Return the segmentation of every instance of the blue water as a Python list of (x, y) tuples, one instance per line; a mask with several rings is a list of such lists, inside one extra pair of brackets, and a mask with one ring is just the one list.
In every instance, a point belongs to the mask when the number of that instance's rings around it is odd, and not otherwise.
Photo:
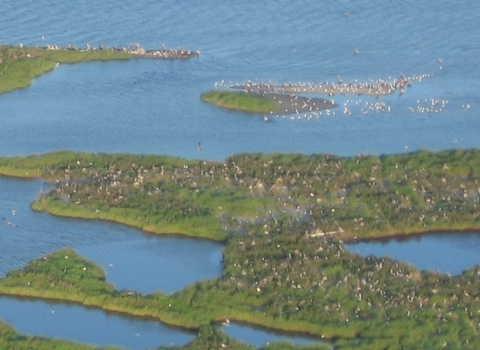
[(0, 177), (0, 215), (7, 220), (0, 220), (0, 276), (4, 276), (11, 269), (23, 267), (31, 260), (64, 247), (74, 248), (82, 255), (94, 261), (105, 269), (108, 281), (114, 284), (117, 289), (135, 290), (147, 294), (159, 290), (165, 293), (175, 292), (199, 280), (215, 278), (221, 276), (222, 244), (205, 240), (166, 236), (162, 237), (144, 234), (138, 230), (110, 223), (95, 221), (65, 219), (30, 210), (29, 205), (42, 188), (42, 182), (35, 180), (21, 180)]
[[(100, 1), (88, 0), (69, 1), (51, 0), (23, 1), (3, 0), (1, 6), (0, 43), (42, 46), (57, 44), (122, 46), (137, 42), (149, 50), (160, 47), (198, 49), (202, 52), (198, 59), (183, 61), (132, 60), (127, 62), (97, 62), (73, 65), (61, 65), (52, 72), (36, 79), (29, 88), (0, 95), (0, 156), (24, 155), (61, 150), (166, 154), (180, 157), (222, 160), (230, 155), (245, 152), (279, 152), (330, 153), (341, 155), (401, 153), (423, 149), (478, 148), (480, 144), (480, 95), (480, 48), (478, 44), (480, 2), (466, 2), (411, 0), (387, 3), (379, 0), (343, 0), (327, 4), (313, 0), (297, 1), (231, 2), (212, 0), (195, 3), (188, 2), (144, 0), (129, 2), (117, 0)], [(0, 179), (0, 214), (19, 226), (0, 226), (0, 276), (32, 259), (65, 246), (72, 246), (104, 267), (108, 278), (119, 288), (133, 289), (148, 293), (155, 290), (176, 291), (195, 280), (212, 278), (220, 274), (221, 246), (198, 241), (156, 238), (113, 224), (60, 219), (44, 214), (31, 212), (28, 206), (43, 185), (39, 182)], [(427, 75), (421, 82), (415, 81), (402, 97), (397, 94), (377, 99), (358, 96), (333, 97), (340, 106), (331, 116), (300, 115), (293, 118), (272, 118), (266, 124), (261, 116), (230, 112), (201, 102), (198, 95), (222, 81), (240, 84), (246, 81), (285, 82), (361, 81), (395, 78), (402, 74), (409, 77)], [(455, 249), (456, 244), (446, 243), (444, 250), (456, 253), (463, 269), (480, 262)], [(452, 265), (432, 264), (424, 267), (412, 260), (421, 268), (455, 272)], [(391, 108), (390, 112), (372, 112), (366, 106), (383, 102)], [(438, 113), (420, 112), (421, 108), (442, 104), (446, 106)], [(470, 236), (456, 236), (451, 242), (469, 242)], [(435, 242), (429, 240), (427, 249), (435, 250)], [(394, 256), (401, 260), (411, 261), (406, 255)], [(203, 144), (203, 152), (197, 150), (198, 142)], [(343, 114), (344, 105), (352, 114)]]
[[(386, 4), (380, 1), (339, 1), (326, 6), (313, 0), (300, 2), (270, 1), (260, 5), (250, 0), (234, 4), (209, 0), (195, 5), (172, 1), (138, 1), (127, 5), (120, 1), (99, 2), (88, 0), (73, 3), (62, 1), (29, 1), (20, 6), (15, 2), (8, 0), (2, 4), (3, 16), (0, 26), (0, 43), (35, 45), (57, 44), (122, 46), (137, 41), (147, 48), (159, 48), (163, 43), (172, 48), (183, 47), (202, 50), (200, 58), (182, 62), (170, 61), (140, 60), (60, 66), (53, 72), (36, 79), (30, 88), (0, 96), (0, 155), (20, 155), (66, 149), (96, 152), (122, 152), (167, 154), (191, 158), (223, 159), (229, 155), (244, 152), (277, 152), (332, 153), (342, 155), (396, 153), (427, 148), (437, 150), (458, 147), (478, 147), (480, 67), (476, 32), (480, 32), (480, 25), (476, 18), (480, 4), (470, 3), (414, 1)], [(261, 117), (228, 112), (202, 103), (198, 95), (221, 81), (243, 82), (248, 80), (287, 82), (312, 82), (335, 81), (340, 77), (345, 81), (394, 78), (402, 74), (409, 76), (430, 74), (434, 76), (417, 83), (402, 96), (395, 95), (379, 100), (391, 106), (392, 112), (362, 114), (359, 108), (352, 108), (352, 115), (344, 115), (339, 107), (335, 116), (294, 120), (279, 118), (265, 124)], [(410, 113), (408, 108), (415, 108), (424, 98), (449, 101), (442, 113)], [(350, 99), (363, 104), (366, 98), (355, 96)], [(199, 153), (196, 146), (201, 141), (205, 152)]]
[(99, 310), (88, 309), (75, 305), (55, 303), (39, 300), (16, 299), (5, 297), (0, 297), (0, 319), (7, 322), (19, 332), (25, 334), (54, 338), (65, 338), (73, 341), (101, 346), (115, 345), (135, 349), (152, 349), (162, 345), (184, 345), (194, 338), (194, 334), (166, 326), (154, 321), (129, 318), (110, 313), (105, 313)]
[(480, 233), (476, 232), (470, 232), (466, 233), (447, 233), (429, 234), (407, 238), (365, 242), (352, 243), (346, 245), (349, 251), (366, 256), (372, 255), (380, 257), (389, 257), (402, 262), (409, 263), (421, 270), (437, 271), (445, 274), (458, 275), (475, 265), (480, 264)]
[(273, 331), (257, 328), (253, 328), (249, 326), (241, 324), (235, 324), (233, 323), (228, 326), (222, 327), (222, 330), (229, 336), (242, 342), (256, 347), (260, 347), (273, 342), (285, 342), (296, 345), (307, 345), (321, 344), (322, 342), (318, 339), (311, 338), (293, 335), (292, 334), (288, 335)]

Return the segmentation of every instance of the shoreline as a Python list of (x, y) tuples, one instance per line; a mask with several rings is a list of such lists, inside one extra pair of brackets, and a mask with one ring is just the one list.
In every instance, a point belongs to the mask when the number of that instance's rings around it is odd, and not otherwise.
[(228, 238), (228, 234), (221, 235), (219, 234), (211, 234), (209, 235), (201, 233), (201, 234), (190, 231), (180, 232), (181, 231), (168, 230), (168, 225), (164, 225), (167, 229), (164, 230), (156, 229), (152, 226), (136, 224), (129, 222), (129, 218), (126, 216), (120, 216), (124, 219), (122, 220), (111, 218), (101, 212), (88, 211), (87, 208), (81, 212), (77, 212), (73, 213), (70, 211), (59, 208), (53, 208), (47, 204), (48, 205), (44, 205), (39, 201), (33, 201), (30, 206), (31, 209), (38, 212), (45, 212), (54, 216), (82, 220), (99, 220), (113, 223), (136, 229), (148, 234), (163, 236), (171, 236), (198, 239), (204, 239), (216, 242), (222, 243)]
[(84, 48), (78, 48), (72, 45), (68, 45), (64, 47), (60, 47), (56, 45), (50, 45), (40, 48), (49, 51), (69, 51), (92, 52), (107, 51), (125, 53), (130, 55), (134, 58), (144, 58), (167, 59), (187, 59), (197, 57), (201, 54), (199, 50), (194, 51), (182, 48), (178, 49), (168, 49), (163, 45), (161, 49), (147, 50), (143, 48), (137, 43), (132, 45), (128, 45), (122, 48), (111, 47), (111, 48), (101, 44), (98, 48), (86, 44)]
[[(83, 219), (98, 219), (114, 222), (154, 234), (166, 234), (207, 239), (222, 242), (236, 232), (244, 232), (247, 226), (253, 224), (256, 210), (267, 207), (274, 216), (266, 215), (262, 220), (267, 226), (272, 225), (283, 210), (310, 208), (307, 216), (312, 225), (308, 230), (311, 237), (330, 236), (348, 242), (401, 238), (435, 232), (456, 232), (477, 231), (480, 226), (470, 209), (480, 198), (472, 178), (466, 185), (465, 194), (455, 199), (464, 207), (460, 213), (440, 191), (451, 186), (451, 196), (459, 196), (455, 190), (461, 175), (446, 168), (440, 169), (442, 164), (455, 164), (463, 159), (470, 159), (462, 173), (467, 172), (480, 161), (480, 150), (468, 150), (461, 152), (419, 152), (411, 154), (384, 157), (338, 158), (326, 163), (331, 156), (267, 155), (244, 154), (228, 158), (223, 165), (217, 162), (200, 162), (157, 156), (138, 156), (98, 154), (54, 153), (32, 157), (3, 158), (0, 162), (0, 175), (25, 179), (35, 177), (54, 185), (54, 189), (37, 197), (30, 205), (33, 210), (48, 212), (53, 215)], [(387, 220), (388, 215), (399, 214), (398, 202), (404, 201), (402, 208), (411, 204), (402, 192), (411, 193), (419, 207), (405, 211), (395, 219), (380, 226), (371, 220), (363, 222), (361, 210), (351, 220), (336, 213), (351, 201), (376, 212), (382, 220)], [(190, 191), (189, 198), (169, 203), (167, 208), (152, 207), (149, 212), (137, 211), (128, 200), (128, 193), (137, 193), (145, 204), (177, 196), (181, 191)], [(417, 175), (419, 183), (410, 181), (400, 188), (386, 189), (384, 183), (388, 178), (401, 176), (401, 163), (414, 165), (408, 172), (414, 179)], [(308, 176), (306, 184), (298, 184), (286, 171), (292, 166)], [(369, 196), (381, 190), (378, 200), (391, 204), (382, 209), (375, 207)], [(368, 170), (372, 163), (386, 173), (375, 180)], [(434, 157), (438, 160), (427, 169), (418, 168), (425, 157)], [(314, 189), (318, 185), (314, 178), (327, 176), (336, 181)], [(89, 185), (98, 188), (95, 199), (83, 192)], [(96, 164), (106, 163), (117, 164), (111, 170), (97, 169)], [(353, 187), (326, 195), (322, 194), (326, 188), (340, 188)], [(302, 195), (296, 199), (287, 198), (289, 191), (299, 191)], [(124, 178), (121, 170), (135, 172), (136, 178)], [(69, 164), (68, 168), (55, 168), (58, 161)], [(154, 188), (149, 183), (166, 182), (164, 187)], [(182, 186), (175, 190), (166, 184), (174, 182)], [(128, 158), (132, 165), (118, 167)], [(426, 192), (417, 192), (418, 186), (428, 188)], [(322, 212), (329, 207), (335, 209), (327, 214)], [(449, 177), (449, 184), (443, 182), (442, 177)], [(360, 177), (371, 182), (357, 182)], [(277, 164), (274, 168), (264, 166), (272, 163)], [(278, 206), (278, 196), (284, 205)], [(201, 196), (197, 195), (197, 189), (202, 189)], [(232, 203), (232, 193), (237, 193)], [(316, 227), (314, 221), (323, 223)], [(171, 211), (178, 214), (171, 218)], [(338, 176), (346, 177), (339, 181)], [(83, 180), (86, 176), (88, 184)]]

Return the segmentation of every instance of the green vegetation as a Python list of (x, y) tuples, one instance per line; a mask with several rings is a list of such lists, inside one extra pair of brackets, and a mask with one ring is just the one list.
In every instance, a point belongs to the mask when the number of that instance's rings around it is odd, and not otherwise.
[(2, 93), (29, 86), (33, 79), (53, 69), (59, 63), (73, 63), (86, 62), (96, 60), (107, 60), (128, 59), (132, 57), (127, 53), (110, 50), (87, 51), (71, 50), (47, 50), (43, 48), (33, 47), (24, 47), (0, 46), (0, 93)]
[(245, 322), (272, 328), (306, 333), (333, 340), (336, 349), (365, 349), (404, 348), (414, 349), (439, 348), (446, 344), (451, 348), (469, 349), (471, 344), (479, 344), (480, 314), (480, 265), (454, 277), (431, 272), (420, 272), (408, 265), (384, 258), (362, 257), (350, 253), (336, 240), (309, 236), (304, 233), (305, 225), (299, 224), (294, 227), (267, 235), (262, 232), (262, 227), (250, 227), (251, 233), (228, 239), (225, 251), (225, 270), (221, 278), (197, 283), (177, 293), (166, 295), (159, 293), (144, 295), (130, 291), (118, 291), (106, 282), (103, 271), (71, 250), (62, 250), (33, 261), (22, 270), (11, 271), (0, 282), (0, 294), (20, 295), (70, 301), (133, 315), (154, 317), (167, 323), (191, 329), (209, 327), (226, 319)]
[(423, 151), (408, 155), (376, 156), (364, 156), (341, 158), (329, 155), (277, 155), (246, 154), (229, 157), (224, 163), (156, 156), (114, 155), (60, 152), (39, 156), (0, 159), (0, 172), (7, 175), (38, 176), (55, 184), (50, 192), (42, 195), (31, 207), (58, 215), (111, 220), (156, 233), (176, 233), (224, 241), (229, 234), (247, 233), (246, 224), (262, 224), (266, 232), (271, 232), (273, 223), (288, 226), (300, 221), (308, 223), (307, 232), (316, 236), (330, 235), (343, 239), (365, 239), (431, 231), (480, 229), (480, 215), (478, 211), (480, 150), (457, 150), (440, 152)]
[[(24, 270), (12, 271), (0, 281), (0, 294), (20, 295), (70, 301), (132, 315), (153, 317), (173, 325), (200, 330), (202, 334), (185, 349), (199, 349), (205, 340), (218, 349), (218, 341), (227, 341), (214, 325), (226, 319), (282, 330), (314, 335), (332, 341), (337, 349), (440, 348), (475, 349), (480, 341), (480, 265), (456, 277), (425, 271), (421, 272), (408, 265), (383, 258), (363, 257), (347, 252), (340, 239), (366, 239), (403, 233), (410, 234), (436, 230), (460, 230), (480, 227), (478, 204), (480, 196), (479, 184), (480, 150), (455, 150), (440, 152), (423, 151), (407, 155), (340, 157), (328, 155), (270, 154), (247, 154), (230, 157), (223, 163), (155, 156), (118, 155), (59, 152), (41, 156), (0, 159), (0, 168), (3, 173), (36, 174), (53, 184), (50, 192), (41, 195), (32, 207), (67, 216), (108, 219), (157, 232), (176, 232), (225, 241), (223, 275), (218, 279), (196, 283), (172, 295), (157, 293), (149, 295), (116, 290), (106, 282), (103, 271), (68, 249), (34, 260)], [(276, 344), (272, 349), (289, 349), (288, 345)]]
[(274, 102), (267, 98), (263, 97), (258, 94), (252, 94), (244, 92), (238, 92), (214, 90), (202, 94), (201, 99), (205, 102), (211, 103), (215, 105), (229, 109), (240, 110), (240, 111), (256, 113), (265, 113), (278, 110), (278, 106)]
[[(16, 330), (5, 323), (0, 321), (0, 349), (32, 350), (30, 349), (41, 350), (53, 350), (51, 349), (60, 350), (99, 350), (100, 348), (88, 345), (82, 345), (67, 341), (48, 339), (41, 337), (32, 337), (19, 334)], [(119, 350), (119, 348), (107, 346), (102, 348), (101, 349), (106, 350)]]

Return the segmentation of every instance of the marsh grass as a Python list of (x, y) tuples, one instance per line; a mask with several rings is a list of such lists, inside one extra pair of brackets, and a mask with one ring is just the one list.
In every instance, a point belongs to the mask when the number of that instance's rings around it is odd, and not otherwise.
[(222, 278), (196, 283), (170, 296), (159, 292), (147, 295), (125, 290), (115, 290), (105, 279), (104, 271), (70, 249), (64, 249), (33, 261), (23, 269), (11, 271), (0, 282), (0, 294), (16, 295), (70, 301), (111, 311), (142, 317), (151, 317), (169, 324), (190, 329), (201, 329), (228, 319), (274, 329), (313, 335), (326, 339), (332, 339), (337, 349), (376, 348), (377, 344), (412, 348), (424, 348), (430, 345), (440, 346), (445, 338), (454, 346), (476, 342), (479, 316), (465, 311), (480, 307), (478, 298), (473, 298), (480, 289), (479, 267), (473, 268), (454, 278), (430, 272), (419, 272), (410, 266), (383, 258), (363, 257), (350, 254), (336, 240), (312, 239), (305, 236), (304, 227), (301, 226), (271, 235), (261, 233), (228, 238), (225, 253), (225, 270)]
[(271, 100), (258, 95), (254, 95), (244, 92), (240, 92), (212, 90), (208, 92), (201, 94), (201, 100), (224, 108), (236, 110), (253, 113), (265, 113), (277, 110), (278, 106)]
[(281, 221), (286, 226), (301, 220), (309, 223), (308, 231), (330, 233), (345, 239), (359, 238), (363, 239), (420, 233), (436, 230), (463, 230), (480, 228), (480, 214), (477, 209), (480, 194), (478, 190), (480, 158), (480, 152), (473, 150), (438, 152), (422, 151), (407, 155), (340, 158), (332, 155), (272, 155), (250, 154), (232, 156), (223, 163), (148, 155), (142, 156), (59, 152), (43, 155), (0, 159), (0, 173), (11, 176), (40, 177), (55, 184), (50, 192), (42, 195), (37, 203), (31, 204), (34, 209), (47, 211), (53, 214), (81, 218), (111, 220), (155, 233), (175, 233), (218, 240), (223, 240), (231, 233), (246, 233), (245, 225), (251, 223), (264, 224), (266, 232), (271, 232), (270, 225)]

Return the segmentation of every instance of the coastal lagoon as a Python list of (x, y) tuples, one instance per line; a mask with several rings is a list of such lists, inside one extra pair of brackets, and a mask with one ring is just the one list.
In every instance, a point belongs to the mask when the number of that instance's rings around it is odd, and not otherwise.
[[(379, 1), (341, 1), (324, 6), (315, 1), (293, 2), (267, 2), (260, 7), (253, 1), (230, 4), (215, 0), (192, 5), (169, 1), (144, 0), (129, 4), (116, 0), (99, 3), (89, 0), (72, 3), (55, 0), (28, 1), (19, 6), (17, 2), (6, 0), (2, 5), (4, 16), (0, 25), (0, 43), (39, 46), (57, 44), (122, 46), (137, 42), (148, 49), (160, 48), (163, 43), (172, 48), (200, 49), (201, 57), (186, 61), (172, 61), (137, 59), (124, 62), (96, 62), (74, 65), (61, 65), (51, 72), (36, 79), (29, 88), (0, 95), (0, 156), (24, 155), (61, 150), (158, 154), (223, 161), (229, 155), (247, 152), (275, 152), (332, 153), (340, 156), (401, 153), (424, 149), (479, 148), (480, 74), (476, 33), (480, 31), (476, 15), (480, 11), (478, 3), (411, 1), (386, 5)], [(213, 242), (170, 237), (153, 237), (136, 230), (109, 223), (64, 219), (30, 211), (29, 204), (46, 185), (38, 181), (0, 178), (0, 215), (13, 224), (0, 223), (0, 274), (22, 267), (30, 260), (65, 246), (72, 247), (104, 267), (108, 279), (120, 288), (149, 292), (160, 290), (170, 293), (198, 280), (213, 278), (221, 274), (221, 245)], [(293, 82), (360, 81), (395, 78), (399, 76), (430, 76), (415, 83), (401, 97), (397, 94), (379, 98), (359, 96), (331, 96), (341, 106), (331, 115), (272, 118), (266, 124), (261, 115), (248, 115), (216, 108), (200, 101), (200, 93), (214, 88), (214, 83), (241, 84), (248, 80), (283, 83)], [(434, 251), (457, 245), (471, 251), (472, 234), (450, 236), (457, 244), (437, 243), (423, 237), (424, 249)], [(433, 264), (421, 268), (459, 273), (454, 267)], [(456, 251), (457, 261), (466, 262), (459, 270), (480, 262), (465, 259), (461, 249)], [(391, 111), (374, 111), (376, 103), (386, 103)], [(406, 261), (405, 256), (383, 251), (375, 255), (388, 255)], [(137, 272), (141, 268), (149, 278), (141, 279)], [(197, 149), (198, 142), (203, 144), (203, 152)], [(346, 106), (351, 114), (343, 113)]]

